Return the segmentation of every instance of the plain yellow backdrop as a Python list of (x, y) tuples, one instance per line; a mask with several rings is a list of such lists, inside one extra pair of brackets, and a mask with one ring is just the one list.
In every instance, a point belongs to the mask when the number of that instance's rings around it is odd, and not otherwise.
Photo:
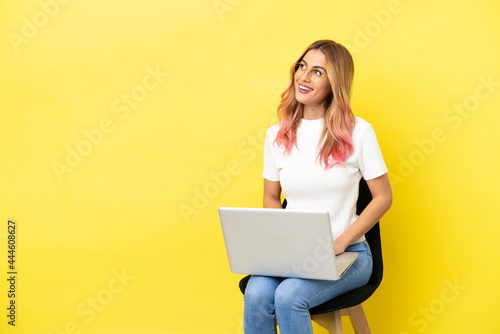
[[(391, 177), (395, 201), (381, 223), (385, 270), (382, 285), (364, 306), (373, 333), (500, 333), (498, 320), (499, 232), (497, 213), (500, 186), (497, 175), (499, 165), (500, 47), (498, 40), (500, 6), (497, 1), (427, 1), (423, 0), (329, 1), (200, 0), (190, 1), (5, 0), (0, 3), (0, 118), (1, 176), (0, 199), (0, 285), (1, 333), (96, 333), (201, 333), (242, 334), (243, 299), (236, 285), (242, 276), (230, 273), (216, 209), (220, 206), (261, 207), (263, 133), (275, 121), (279, 96), (287, 85), (288, 69), (307, 45), (318, 39), (331, 38), (347, 46), (354, 57), (356, 70), (352, 106), (354, 113), (374, 125)], [(8, 325), (8, 285), (7, 220), (16, 222), (16, 327)]]

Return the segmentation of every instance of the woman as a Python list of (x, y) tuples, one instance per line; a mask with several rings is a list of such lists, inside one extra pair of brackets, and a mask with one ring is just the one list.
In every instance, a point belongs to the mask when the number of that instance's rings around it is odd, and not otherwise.
[[(352, 57), (345, 47), (331, 40), (320, 40), (310, 45), (290, 70), (291, 81), (284, 93), (278, 109), (280, 123), (271, 127), (267, 132), (264, 150), (264, 208), (281, 208), (280, 196), (282, 192), (287, 201), (287, 209), (316, 209), (327, 210), (330, 214), (336, 255), (345, 251), (358, 252), (358, 258), (340, 280), (332, 281), (256, 276), (251, 277), (245, 292), (244, 327), (245, 333), (276, 333), (275, 315), (282, 334), (293, 333), (301, 334), (313, 333), (309, 309), (346, 292), (366, 284), (370, 278), (372, 267), (371, 252), (364, 235), (392, 205), (392, 194), (385, 164), (372, 127), (366, 121), (354, 116), (350, 108), (350, 100), (354, 69)], [(356, 217), (356, 205), (359, 181), (362, 176), (367, 182), (373, 199), (360, 215)]]

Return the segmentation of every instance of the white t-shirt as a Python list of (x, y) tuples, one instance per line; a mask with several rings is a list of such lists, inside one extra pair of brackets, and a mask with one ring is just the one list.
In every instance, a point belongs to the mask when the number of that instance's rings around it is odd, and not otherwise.
[[(274, 125), (267, 131), (264, 149), (264, 159), (263, 178), (272, 181), (280, 181), (283, 194), (287, 201), (287, 209), (326, 210), (330, 213), (332, 232), (334, 240), (350, 226), (356, 219), (356, 204), (358, 196), (359, 182), (362, 176), (365, 180), (373, 179), (388, 172), (372, 126), (361, 118), (355, 116), (355, 125), (352, 135), (353, 152), (346, 160), (343, 166), (335, 166), (325, 170), (321, 160), (317, 158), (320, 147), (319, 142), (323, 128), (324, 119), (310, 120), (302, 119), (297, 132), (297, 147), (293, 146), (289, 152), (284, 153), (284, 147), (274, 143), (279, 129), (279, 124)], [(365, 240), (364, 236), (355, 242)]]

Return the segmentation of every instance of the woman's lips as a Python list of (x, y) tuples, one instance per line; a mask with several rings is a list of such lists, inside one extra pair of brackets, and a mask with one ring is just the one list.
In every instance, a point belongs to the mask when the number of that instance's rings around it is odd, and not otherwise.
[(306, 85), (302, 84), (298, 84), (298, 91), (302, 94), (306, 94), (310, 93), (313, 89), (310, 87)]

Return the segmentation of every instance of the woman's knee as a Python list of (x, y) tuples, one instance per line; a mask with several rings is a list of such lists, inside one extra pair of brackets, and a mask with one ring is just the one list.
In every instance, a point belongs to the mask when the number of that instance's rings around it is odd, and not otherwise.
[(275, 288), (273, 282), (269, 282), (266, 278), (252, 277), (245, 291), (244, 298), (245, 308), (265, 308), (268, 312), (273, 309)]
[(277, 288), (274, 296), (274, 300), (275, 306), (277, 310), (279, 309), (284, 311), (288, 311), (308, 309), (308, 302), (301, 297), (300, 291), (297, 291), (296, 286), (292, 281), (295, 279), (288, 279)]
[(244, 295), (244, 299), (245, 307), (258, 307), (266, 305), (271, 305), (273, 302), (273, 296), (263, 292), (262, 290), (256, 289), (247, 289)]

